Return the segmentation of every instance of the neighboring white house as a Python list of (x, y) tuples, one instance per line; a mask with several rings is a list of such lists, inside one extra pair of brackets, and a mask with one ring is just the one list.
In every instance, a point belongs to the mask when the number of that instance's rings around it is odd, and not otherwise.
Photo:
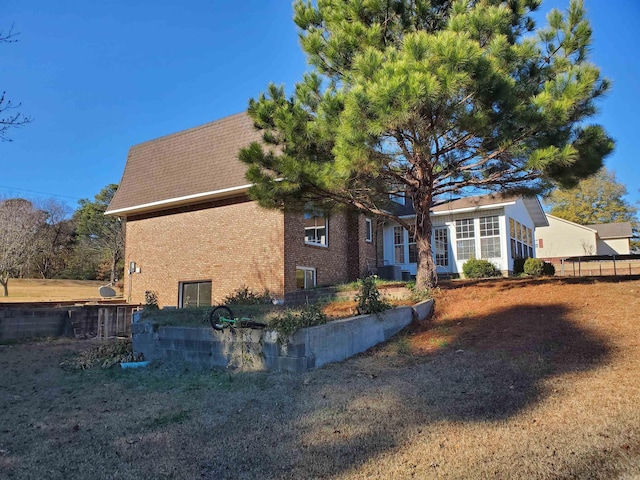
[(630, 254), (630, 240), (632, 236), (632, 228), (629, 222), (588, 225), (581, 225), (547, 214), (548, 225), (536, 228), (537, 247), (538, 257), (550, 259), (557, 258), (565, 258), (577, 256)]
[[(436, 206), (431, 209), (431, 218), (433, 225), (432, 245), (438, 274), (458, 274), (462, 272), (462, 265), (470, 258), (485, 259), (490, 261), (505, 274), (513, 272), (513, 261), (517, 258), (536, 257), (535, 228), (547, 225), (547, 220), (537, 197), (508, 197), (496, 194), (456, 199)], [(387, 222), (383, 228), (383, 252), (384, 264), (390, 266), (398, 266), (405, 275), (415, 275), (417, 267), (417, 250), (413, 235), (397, 223)], [(406, 214), (402, 217), (410, 219), (415, 216), (410, 205), (405, 205)]]

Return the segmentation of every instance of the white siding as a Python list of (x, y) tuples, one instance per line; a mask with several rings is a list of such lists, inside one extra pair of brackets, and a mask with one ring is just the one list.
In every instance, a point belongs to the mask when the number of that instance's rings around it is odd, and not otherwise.
[(596, 240), (596, 232), (589, 228), (548, 215), (549, 227), (536, 227), (536, 237), (542, 246), (538, 245), (537, 252), (537, 256), (541, 258), (570, 257), (573, 256), (596, 255), (598, 252)]
[(511, 244), (509, 230), (509, 217), (523, 225), (532, 231), (533, 249), (533, 256), (534, 258), (538, 256), (536, 252), (536, 228), (522, 200), (518, 199), (513, 205), (508, 205), (505, 207), (506, 225), (507, 228), (505, 240), (507, 244), (505, 262), (506, 266), (505, 270), (513, 272), (514, 257), (516, 256), (511, 250)]
[(604, 239), (606, 240), (598, 239), (597, 242), (597, 255), (611, 255), (630, 254), (630, 240), (627, 238), (621, 238), (619, 239)]

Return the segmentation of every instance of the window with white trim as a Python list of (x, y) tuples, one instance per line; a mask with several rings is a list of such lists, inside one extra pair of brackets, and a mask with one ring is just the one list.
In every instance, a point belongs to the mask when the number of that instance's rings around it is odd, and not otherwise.
[(404, 233), (404, 228), (400, 226), (395, 226), (393, 231), (394, 243), (394, 264), (405, 264), (405, 256)]
[(311, 245), (324, 246), (328, 246), (328, 218), (325, 216), (321, 216), (316, 214), (306, 213), (304, 217), (305, 243)]
[(207, 306), (211, 306), (212, 292), (212, 281), (197, 281), (193, 282), (179, 282), (179, 308), (191, 308)]
[(474, 219), (462, 219), (456, 221), (457, 258), (460, 260), (467, 260), (471, 258), (475, 258), (475, 240)]
[(448, 227), (435, 227), (434, 230), (434, 250), (435, 262), (436, 266), (449, 267), (448, 248)]
[(408, 253), (409, 263), (417, 263), (417, 247), (415, 239), (415, 228), (411, 228), (408, 232)]
[(495, 258), (499, 258), (501, 255), (500, 240), (500, 227), (499, 216), (488, 216), (479, 218), (480, 234), (481, 259)]
[(373, 240), (373, 234), (372, 221), (370, 218), (366, 218), (365, 221), (365, 241), (368, 242), (372, 242)]
[(524, 258), (533, 257), (533, 230), (517, 221), (512, 218), (509, 218), (509, 226), (511, 253), (511, 258)]
[(316, 287), (316, 269), (308, 267), (296, 267), (296, 289), (308, 289)]

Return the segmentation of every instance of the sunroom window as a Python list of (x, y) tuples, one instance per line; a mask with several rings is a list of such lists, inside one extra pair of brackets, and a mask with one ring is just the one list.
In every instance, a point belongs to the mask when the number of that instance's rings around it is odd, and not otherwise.
[(460, 220), (456, 220), (457, 255), (459, 260), (467, 260), (471, 258), (475, 258), (475, 236), (474, 223), (473, 219), (464, 219)]
[(488, 216), (479, 218), (480, 228), (481, 258), (485, 259), (492, 258), (497, 258), (501, 256), (500, 239), (500, 227), (499, 216)]

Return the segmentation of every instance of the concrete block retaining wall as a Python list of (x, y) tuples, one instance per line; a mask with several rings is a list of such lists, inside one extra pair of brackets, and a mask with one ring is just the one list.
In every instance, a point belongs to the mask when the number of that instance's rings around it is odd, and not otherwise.
[(143, 353), (145, 360), (179, 361), (189, 363), (202, 368), (239, 368), (249, 370), (303, 371), (319, 367), (331, 362), (341, 361), (389, 339), (409, 324), (414, 319), (423, 320), (429, 317), (433, 308), (433, 301), (429, 300), (412, 307), (401, 307), (376, 315), (365, 315), (338, 320), (322, 325), (299, 330), (285, 342), (278, 342), (277, 332), (246, 329), (217, 332), (210, 328), (192, 327), (171, 327), (154, 325), (152, 320), (137, 323), (135, 315), (132, 327), (133, 348), (136, 354)]
[(100, 311), (112, 321), (105, 322), (105, 330), (102, 336), (107, 337), (118, 335), (129, 335), (129, 331), (132, 306), (124, 306), (126, 318), (120, 325), (122, 332), (116, 330), (115, 318), (117, 309), (122, 309), (124, 305), (90, 305), (51, 307), (42, 308), (35, 305), (31, 307), (25, 305), (17, 307), (9, 305), (0, 307), (0, 341), (13, 340), (19, 340), (31, 338), (68, 336), (95, 337), (98, 333)]

